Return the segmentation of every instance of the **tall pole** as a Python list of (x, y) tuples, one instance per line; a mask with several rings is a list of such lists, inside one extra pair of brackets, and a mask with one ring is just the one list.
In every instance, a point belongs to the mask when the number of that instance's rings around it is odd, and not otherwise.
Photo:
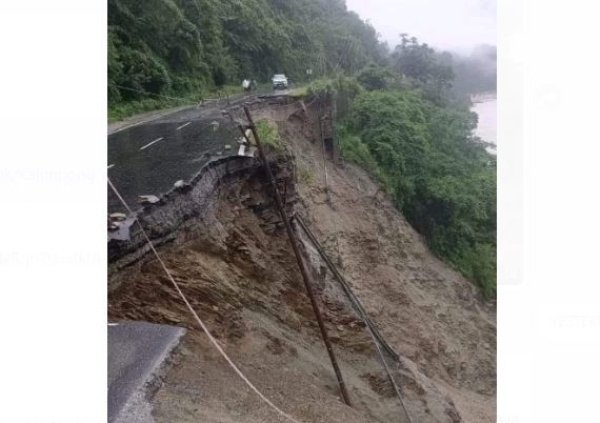
[(272, 185), (278, 209), (284, 223), (286, 230), (289, 239), (300, 269), (307, 292), (317, 320), (320, 331), (336, 375), (342, 397), (346, 405), (351, 406), (350, 399), (329, 338), (321, 314), (320, 310), (315, 298), (310, 277), (299, 250), (296, 237), (294, 233), (286, 212), (283, 202), (276, 185), (275, 180), (265, 154), (256, 129), (248, 108), (244, 105), (244, 110), (258, 148), (259, 154), (271, 185)]

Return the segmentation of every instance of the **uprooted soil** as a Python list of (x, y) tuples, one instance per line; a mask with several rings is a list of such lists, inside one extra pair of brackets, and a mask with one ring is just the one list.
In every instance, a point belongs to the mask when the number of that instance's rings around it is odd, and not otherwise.
[[(352, 409), (341, 402), (336, 382), (293, 254), (264, 181), (253, 178), (222, 186), (214, 195), (211, 215), (158, 250), (192, 305), (233, 360), (266, 396), (297, 419), (306, 422), (407, 422), (405, 416), (388, 381), (362, 323), (311, 245), (304, 246), (323, 314), (353, 403)], [(336, 166), (329, 160), (324, 161), (320, 143), (308, 123), (312, 109), (258, 110), (255, 115), (277, 121), (281, 135), (293, 157), (296, 173), (306, 176), (296, 179), (297, 203), (295, 207), (345, 276), (372, 319), (392, 347), (403, 357), (394, 368), (413, 422), (460, 422), (483, 423), (495, 421), (496, 367), (496, 338), (495, 305), (483, 303), (472, 284), (430, 253), (421, 238), (363, 171), (351, 165)], [(184, 422), (278, 422), (283, 420), (242, 383), (199, 330), (156, 260), (149, 256), (118, 272), (119, 285), (109, 291), (109, 320), (143, 320), (184, 326), (191, 329), (178, 356), (153, 400), (155, 421), (167, 423)]]

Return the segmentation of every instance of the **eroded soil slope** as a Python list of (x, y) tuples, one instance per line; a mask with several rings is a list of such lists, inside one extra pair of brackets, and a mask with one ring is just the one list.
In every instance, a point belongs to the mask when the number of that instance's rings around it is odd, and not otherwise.
[(333, 165), (330, 160), (323, 161), (323, 153), (319, 142), (307, 143), (304, 121), (292, 118), (279, 124), (283, 137), (293, 146), (299, 175), (307, 172), (313, 175), (308, 183), (299, 185), (299, 192), (304, 207), (301, 212), (316, 235), (326, 247), (330, 256), (337, 263), (371, 316), (394, 349), (408, 360), (430, 379), (439, 390), (451, 397), (465, 422), (491, 422), (496, 420), (496, 314), (495, 305), (482, 302), (475, 287), (457, 272), (431, 254), (422, 239), (372, 181), (361, 169), (347, 164), (342, 168)]
[[(340, 402), (337, 385), (290, 247), (261, 174), (220, 187), (212, 198), (211, 214), (188, 226), (172, 243), (160, 247), (159, 251), (195, 308), (228, 353), (250, 379), (283, 410), (306, 422), (403, 422), (407, 420), (387, 380), (366, 331), (336, 283), (310, 246), (305, 244), (306, 261), (311, 263), (320, 303), (353, 403), (353, 409)], [(288, 195), (296, 199), (295, 210), (304, 218), (360, 298), (375, 324), (403, 359), (395, 370), (413, 422), (495, 422), (496, 344), (495, 308), (480, 301), (474, 286), (429, 253), (420, 237), (377, 189), (366, 174), (350, 165), (340, 169), (327, 160), (324, 168), (321, 146), (307, 128), (311, 111), (300, 108), (275, 113), (268, 110), (255, 111), (257, 119), (262, 116), (278, 121), (280, 133), (294, 157), (296, 178), (289, 174), (280, 176), (288, 179)], [(156, 422), (273, 422), (284, 421), (249, 390), (217, 354), (197, 328), (156, 261), (149, 256), (118, 272), (119, 284), (109, 291), (109, 320), (142, 320), (180, 325), (192, 329), (165, 380), (153, 401)], [(325, 167), (329, 194), (325, 190)]]

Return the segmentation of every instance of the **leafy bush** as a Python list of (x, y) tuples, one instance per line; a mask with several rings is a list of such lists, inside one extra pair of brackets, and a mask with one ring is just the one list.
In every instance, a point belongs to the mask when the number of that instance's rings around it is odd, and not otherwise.
[(125, 47), (121, 49), (120, 60), (123, 69), (123, 73), (117, 84), (122, 88), (121, 94), (123, 99), (130, 100), (142, 99), (153, 94), (161, 94), (165, 92), (170, 88), (171, 80), (165, 67), (160, 63), (158, 59), (142, 52)]
[(465, 272), (470, 278), (476, 282), (485, 298), (494, 298), (496, 295), (497, 253), (496, 246), (485, 243), (480, 243), (466, 251), (457, 267)]
[(345, 159), (359, 166), (368, 171), (371, 176), (380, 183), (383, 189), (389, 194), (393, 194), (394, 191), (391, 180), (379, 164), (367, 146), (361, 141), (360, 137), (349, 132), (347, 128), (342, 124), (337, 126), (337, 130), (340, 152)]
[(358, 82), (368, 90), (379, 90), (387, 88), (389, 87), (395, 78), (392, 72), (388, 69), (374, 64), (371, 64), (360, 72), (357, 78)]
[(307, 86), (303, 86), (301, 87), (297, 87), (291, 90), (289, 94), (290, 96), (295, 98), (299, 98), (307, 96), (308, 92), (308, 88)]
[(309, 96), (317, 96), (315, 95), (323, 96), (335, 93), (334, 83), (332, 79), (326, 78), (328, 79), (319, 79), (312, 82), (307, 87), (306, 91)]
[(345, 158), (364, 167), (379, 181), (411, 223), (425, 238), (433, 252), (444, 258), (478, 285), (486, 298), (494, 297), (496, 290), (496, 176), (493, 156), (489, 155), (480, 143), (475, 142), (472, 131), (476, 122), (472, 113), (466, 108), (440, 106), (423, 99), (417, 91), (408, 89), (364, 91), (351, 103), (349, 117), (338, 128), (341, 152)]
[(353, 98), (355, 97), (364, 90), (360, 85), (355, 78), (340, 76), (333, 78), (325, 78), (316, 80), (312, 82), (307, 86), (306, 91), (309, 96), (313, 96), (318, 95), (323, 97), (334, 94), (345, 95)]

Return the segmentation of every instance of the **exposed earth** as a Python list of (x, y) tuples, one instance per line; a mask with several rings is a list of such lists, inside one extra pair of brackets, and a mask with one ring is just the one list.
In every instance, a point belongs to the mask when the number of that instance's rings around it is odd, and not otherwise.
[[(236, 364), (267, 397), (289, 414), (304, 422), (352, 423), (365, 422), (407, 422), (363, 324), (314, 249), (306, 242), (304, 246), (307, 261), (311, 263), (318, 298), (354, 407), (343, 404), (294, 256), (260, 172), (219, 186), (210, 197), (211, 210), (180, 230), (172, 240), (157, 249), (197, 312)], [(276, 123), (287, 150), (280, 176), (288, 179), (288, 198), (349, 282), (379, 330), (403, 360), (394, 369), (413, 423), (456, 422), (487, 423), (496, 422), (496, 304), (483, 302), (470, 282), (432, 255), (421, 238), (366, 173), (353, 165), (336, 166), (324, 152), (312, 125), (317, 110), (315, 105), (306, 108), (297, 105), (266, 107), (253, 111), (255, 119), (265, 118)], [(154, 257), (146, 254), (141, 260), (109, 273), (108, 320), (137, 320), (181, 326), (190, 329), (162, 387), (152, 399), (154, 421), (163, 423), (192, 422), (196, 423), (279, 422), (284, 421), (240, 380), (200, 331)]]

